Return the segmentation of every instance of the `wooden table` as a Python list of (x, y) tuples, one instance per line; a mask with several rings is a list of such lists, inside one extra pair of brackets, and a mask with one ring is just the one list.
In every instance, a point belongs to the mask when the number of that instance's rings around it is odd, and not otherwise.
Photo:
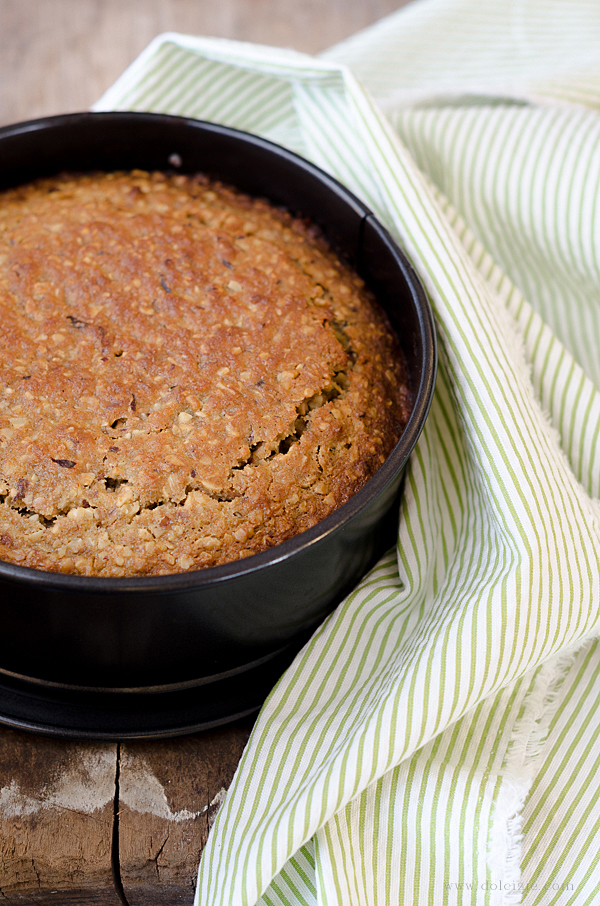
[(0, 899), (2, 903), (113, 906), (126, 902), (133, 906), (192, 902), (199, 858), (209, 831), (251, 731), (251, 719), (220, 729), (172, 740), (125, 743), (82, 743), (43, 738), (4, 728), (0, 730)]
[[(225, 728), (167, 741), (124, 743), (81, 743), (38, 737), (0, 727), (0, 900), (4, 903), (112, 906), (192, 903), (198, 862), (210, 828), (251, 731), (252, 721), (247, 719)], [(317, 52), (398, 8), (408, 0), (219, 0), (218, 4), (209, 0), (0, 0), (0, 125), (39, 116), (86, 109), (107, 88), (155, 35), (167, 30), (233, 38)]]

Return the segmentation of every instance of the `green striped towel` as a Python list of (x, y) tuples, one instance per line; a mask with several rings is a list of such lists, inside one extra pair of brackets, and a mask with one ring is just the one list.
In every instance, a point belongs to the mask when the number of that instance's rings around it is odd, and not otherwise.
[(153, 110), (208, 118), (259, 133), (293, 148), (334, 174), (372, 207), (405, 248), (430, 294), (441, 344), (439, 378), (429, 421), (409, 464), (396, 546), (320, 628), (273, 691), (260, 716), (208, 842), (200, 869), (196, 901), (203, 906), (436, 906), (440, 904), (592, 904), (600, 902), (600, 503), (600, 6), (596, 0), (420, 0), (316, 59), (290, 51), (169, 34), (157, 38), (95, 108)]

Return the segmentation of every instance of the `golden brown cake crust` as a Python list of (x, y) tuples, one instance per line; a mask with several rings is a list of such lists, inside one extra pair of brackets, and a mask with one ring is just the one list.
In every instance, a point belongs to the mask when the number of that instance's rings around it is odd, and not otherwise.
[(333, 254), (310, 226), (268, 205), (205, 178), (137, 172), (56, 177), (4, 192), (0, 197), (0, 559), (45, 570), (109, 576), (170, 573), (224, 563), (265, 549), (316, 524), (363, 486), (392, 450), (408, 418), (410, 404), (397, 340), (360, 279)]

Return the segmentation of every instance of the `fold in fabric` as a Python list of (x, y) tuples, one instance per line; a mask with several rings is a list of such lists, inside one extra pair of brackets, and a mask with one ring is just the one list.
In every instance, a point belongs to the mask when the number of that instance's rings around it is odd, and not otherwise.
[(600, 823), (593, 805), (600, 791), (597, 747), (599, 726), (600, 476), (600, 269), (598, 259), (600, 8), (593, 2), (423, 0), (402, 10), (317, 59), (284, 50), (168, 34), (155, 40), (95, 108), (152, 110), (210, 119), (262, 134), (303, 154), (342, 180), (376, 212), (410, 256), (432, 301), (439, 338), (439, 375), (431, 413), (408, 467), (396, 546), (318, 630), (268, 697), (203, 854), (196, 901), (203, 906), (395, 906), (399, 904), (581, 904), (593, 902), (600, 887)]

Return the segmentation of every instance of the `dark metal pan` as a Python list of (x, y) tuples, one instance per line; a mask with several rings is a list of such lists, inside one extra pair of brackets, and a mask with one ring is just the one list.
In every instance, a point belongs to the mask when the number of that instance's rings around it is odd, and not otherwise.
[(169, 735), (211, 726), (255, 710), (300, 645), (393, 541), (397, 501), (403, 469), (420, 433), (430, 405), (435, 380), (436, 352), (433, 319), (425, 294), (409, 262), (371, 212), (340, 183), (304, 159), (257, 136), (197, 120), (143, 113), (83, 113), (37, 120), (0, 129), (0, 189), (62, 171), (134, 169), (204, 172), (317, 222), (336, 250), (351, 260), (386, 311), (403, 347), (415, 404), (404, 433), (383, 466), (356, 495), (318, 525), (268, 551), (218, 567), (158, 577), (98, 578), (45, 572), (0, 562), (0, 722), (58, 735), (103, 738)]

